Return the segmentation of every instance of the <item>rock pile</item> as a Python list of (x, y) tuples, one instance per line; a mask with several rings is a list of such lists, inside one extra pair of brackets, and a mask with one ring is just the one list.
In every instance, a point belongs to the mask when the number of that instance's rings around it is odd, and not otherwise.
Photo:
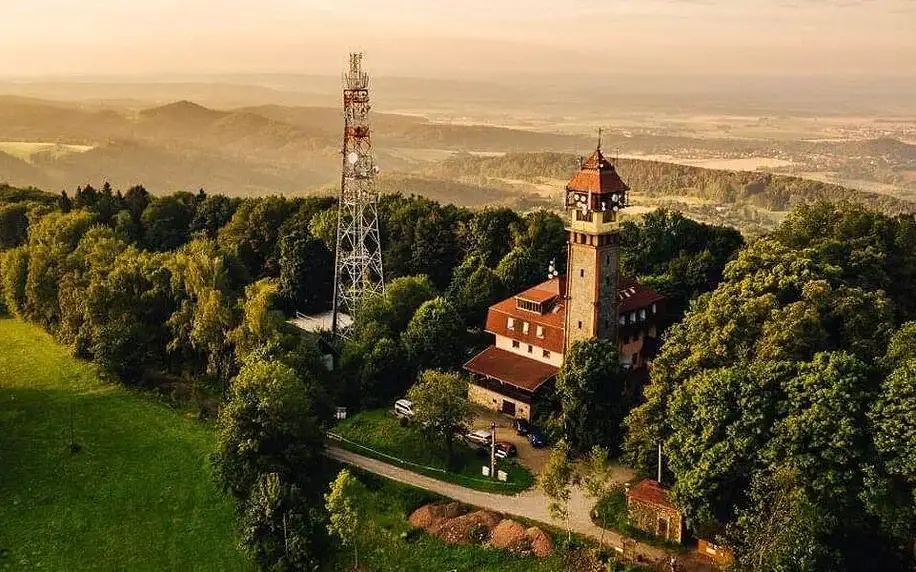
[(469, 512), (468, 508), (458, 503), (436, 505), (432, 504), (421, 507), (410, 515), (409, 522), (416, 528), (420, 528), (450, 544), (484, 542), (491, 547), (506, 550), (519, 555), (534, 555), (543, 559), (553, 553), (554, 548), (552, 538), (538, 527), (525, 528), (521, 523), (490, 511), (480, 510)]

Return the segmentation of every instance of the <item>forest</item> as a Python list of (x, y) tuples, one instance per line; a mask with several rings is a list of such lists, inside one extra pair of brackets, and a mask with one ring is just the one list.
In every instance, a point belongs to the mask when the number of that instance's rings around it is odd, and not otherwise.
[[(760, 172), (719, 170), (651, 161), (618, 158), (615, 162), (622, 177), (636, 194), (654, 197), (677, 196), (691, 196), (722, 204), (746, 204), (773, 211), (788, 211), (798, 204), (819, 201), (839, 202), (850, 201), (861, 203), (891, 215), (912, 211), (916, 206), (911, 202), (886, 195), (849, 189), (838, 185), (786, 175), (777, 175)], [(464, 153), (428, 168), (426, 173), (442, 178), (472, 181), (483, 186), (491, 179), (518, 179), (536, 182), (542, 178), (566, 180), (578, 168), (576, 155), (557, 153), (511, 153), (504, 156), (490, 157), (476, 156)]]
[[(544, 279), (550, 261), (564, 265), (565, 233), (561, 217), (541, 209), (523, 215), (506, 208), (469, 209), (397, 194), (380, 197), (379, 210), (387, 289), (355, 312), (358, 324), (350, 341), (333, 344), (340, 366), (329, 372), (319, 359), (328, 341), (301, 333), (286, 322), (292, 313), (325, 310), (330, 300), (337, 215), (333, 199), (273, 197), (238, 199), (198, 192), (154, 197), (140, 185), (121, 192), (104, 183), (57, 195), (0, 186), (0, 311), (41, 326), (77, 356), (95, 363), (115, 382), (192, 404), (200, 417), (216, 417), (219, 433), (212, 463), (219, 483), (236, 501), (243, 544), (262, 569), (303, 569), (319, 563), (331, 539), (322, 494), (332, 479), (321, 454), (333, 406), (372, 409), (403, 395), (423, 371), (456, 369), (489, 339), (480, 331), (489, 304)], [(742, 570), (910, 568), (916, 527), (916, 313), (911, 285), (916, 274), (916, 221), (913, 216), (877, 212), (859, 204), (800, 204), (776, 231), (748, 244), (732, 229), (699, 224), (674, 211), (660, 210), (624, 224), (622, 272), (658, 289), (671, 300), (670, 325), (644, 391), (625, 411), (607, 393), (588, 393), (602, 381), (578, 365), (598, 361), (587, 346), (570, 359), (558, 385), (563, 403), (556, 428), (582, 451), (594, 445), (617, 450), (644, 474), (654, 475), (657, 443), (663, 444), (665, 478), (691, 529), (734, 547)], [(572, 407), (586, 419), (600, 419), (608, 411), (626, 424), (570, 424)], [(602, 361), (607, 376), (617, 366)]]

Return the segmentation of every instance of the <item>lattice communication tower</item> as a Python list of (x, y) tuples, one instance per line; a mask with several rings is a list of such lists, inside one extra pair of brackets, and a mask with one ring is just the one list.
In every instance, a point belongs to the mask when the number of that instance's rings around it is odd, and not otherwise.
[(370, 122), (369, 75), (362, 71), (362, 53), (351, 53), (349, 69), (343, 76), (343, 96), (345, 125), (342, 152), (342, 176), (339, 201), (335, 259), (335, 275), (332, 326), (333, 333), (344, 336), (348, 334), (339, 317), (343, 313), (355, 314), (363, 300), (384, 290), (383, 271), (377, 209), (378, 196), (375, 187), (375, 177), (378, 172), (372, 153)]

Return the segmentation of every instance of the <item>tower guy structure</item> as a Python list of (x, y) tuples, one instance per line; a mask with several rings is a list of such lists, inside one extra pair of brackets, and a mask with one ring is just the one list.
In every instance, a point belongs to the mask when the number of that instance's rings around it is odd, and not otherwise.
[(344, 132), (342, 151), (342, 174), (339, 198), (335, 259), (334, 297), (332, 315), (332, 333), (347, 336), (347, 328), (341, 319), (343, 314), (355, 312), (366, 297), (383, 292), (384, 282), (377, 208), (378, 195), (375, 186), (375, 177), (378, 171), (372, 152), (370, 121), (369, 75), (362, 70), (362, 53), (350, 53), (349, 71), (343, 75)]

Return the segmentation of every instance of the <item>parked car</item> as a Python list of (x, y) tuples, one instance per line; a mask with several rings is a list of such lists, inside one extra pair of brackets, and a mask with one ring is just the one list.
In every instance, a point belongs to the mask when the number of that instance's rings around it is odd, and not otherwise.
[(394, 407), (394, 412), (397, 417), (404, 419), (411, 419), (414, 415), (413, 406), (412, 402), (406, 399), (400, 399), (395, 402)]
[(514, 427), (517, 434), (523, 436), (528, 434), (531, 428), (530, 424), (527, 420), (518, 418), (514, 422)]
[(488, 430), (479, 429), (470, 432), (466, 435), (466, 439), (471, 443), (484, 447), (489, 447), (492, 440), (492, 433)]
[(495, 457), (501, 459), (505, 459), (509, 457), (515, 456), (517, 453), (517, 449), (515, 445), (509, 442), (505, 441), (499, 441), (494, 444), (495, 452)]
[(546, 446), (546, 443), (544, 439), (542, 434), (537, 430), (532, 430), (528, 435), (528, 439), (530, 444), (536, 448), (541, 448)]

